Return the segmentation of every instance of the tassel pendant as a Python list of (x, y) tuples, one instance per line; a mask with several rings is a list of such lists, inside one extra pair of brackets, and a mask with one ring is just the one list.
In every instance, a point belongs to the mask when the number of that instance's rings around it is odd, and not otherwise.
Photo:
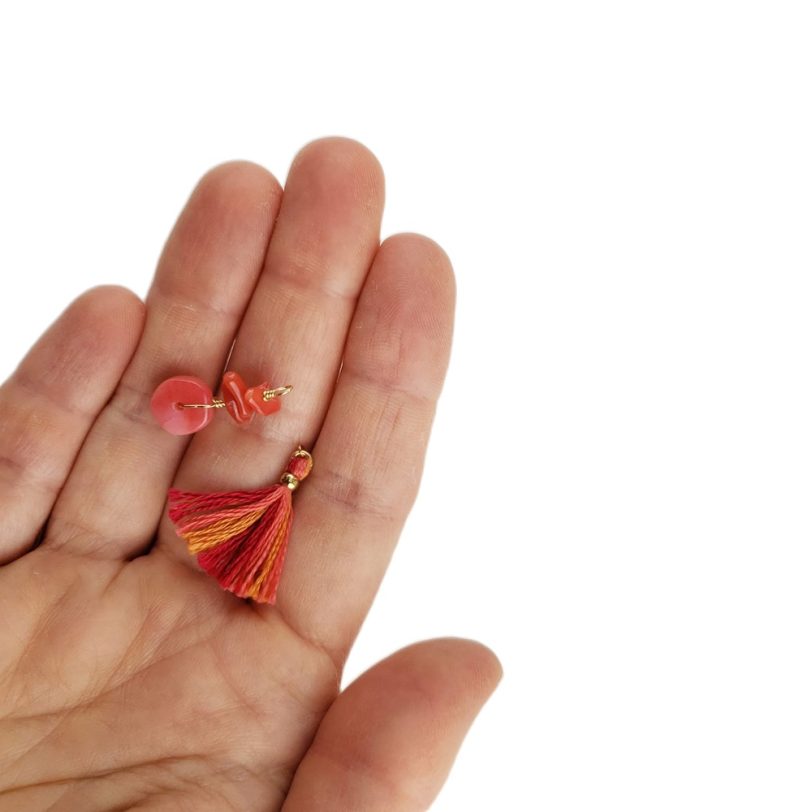
[(242, 598), (250, 598), (257, 602), (274, 604), (287, 549), (293, 515), (292, 494), (312, 470), (313, 460), (311, 454), (300, 447), (291, 457), (279, 483), (254, 491), (238, 491), (207, 493), (194, 493), (173, 489), (169, 490), (169, 515), (179, 536), (186, 541), (190, 554), (196, 555), (199, 565), (225, 589)]

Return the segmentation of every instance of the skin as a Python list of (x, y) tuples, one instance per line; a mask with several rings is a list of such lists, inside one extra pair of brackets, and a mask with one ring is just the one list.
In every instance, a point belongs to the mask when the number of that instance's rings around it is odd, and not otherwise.
[[(35, 345), (0, 392), (0, 810), (192, 810), (196, 811), (425, 810), (439, 791), (468, 727), (501, 677), (495, 655), (477, 643), (454, 639), (427, 641), (398, 651), (340, 692), (342, 666), (379, 585), (418, 486), (429, 431), (448, 360), (454, 308), (454, 278), (447, 254), (428, 237), (403, 233), (379, 242), (384, 185), (381, 167), (369, 150), (348, 138), (327, 138), (308, 143), (296, 156), (283, 189), (271, 173), (251, 163), (230, 163), (211, 170), (197, 185), (165, 246), (146, 303), (120, 287), (95, 288), (77, 299)], [(296, 518), (276, 607), (237, 600), (199, 570), (165, 516), (166, 491), (171, 485), (194, 490), (254, 488), (275, 480), (298, 442), (314, 452), (315, 470), (295, 496)], [(176, 374), (197, 374), (215, 387), (234, 344), (228, 365), (250, 382), (294, 383), (281, 412), (240, 429), (221, 414), (193, 439), (170, 436), (153, 423), (148, 398), (159, 381)]]

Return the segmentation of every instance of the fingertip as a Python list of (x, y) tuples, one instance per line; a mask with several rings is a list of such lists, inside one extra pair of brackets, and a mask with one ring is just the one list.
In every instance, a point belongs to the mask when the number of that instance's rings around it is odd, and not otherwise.
[(198, 197), (210, 197), (215, 200), (247, 199), (265, 201), (269, 198), (278, 197), (282, 195), (282, 186), (275, 176), (266, 168), (254, 162), (242, 159), (234, 159), (217, 164), (208, 170), (199, 180), (192, 194)]
[[(289, 180), (293, 173), (310, 177), (322, 187), (335, 187), (339, 185), (349, 189), (350, 195), (371, 209), (382, 210), (385, 193), (385, 179), (382, 165), (374, 153), (360, 141), (344, 136), (334, 135), (317, 138), (305, 144), (297, 153), (292, 161), (288, 175)], [(346, 178), (352, 178), (352, 183), (347, 187)]]
[[(258, 231), (266, 230), (270, 236), (270, 223), (276, 216), (282, 197), (282, 184), (264, 167), (250, 161), (234, 160), (218, 164), (207, 171), (196, 184), (179, 219), (194, 241), (207, 242), (212, 231), (222, 234), (241, 230), (246, 222)], [(196, 248), (196, 242), (192, 242), (187, 248)], [(267, 236), (262, 236), (263, 245), (267, 242)]]
[[(227, 232), (238, 230), (246, 220), (257, 229), (266, 230), (270, 235), (270, 223), (277, 215), (282, 196), (282, 186), (272, 173), (258, 164), (244, 160), (231, 160), (214, 166), (200, 178), (193, 190), (179, 220), (196, 240), (207, 241), (213, 223), (219, 224), (220, 230)], [(263, 244), (267, 242), (267, 236), (263, 236)]]
[(376, 280), (381, 283), (383, 299), (388, 294), (388, 306), (396, 308), (405, 320), (412, 322), (416, 319), (425, 326), (435, 325), (436, 329), (447, 330), (453, 317), (456, 295), (456, 281), (450, 257), (437, 242), (422, 234), (411, 232), (402, 232), (387, 237), (380, 246), (374, 267), (377, 273)]
[(472, 702), (482, 705), (493, 692), (503, 676), (502, 665), (494, 653), (481, 642), (463, 638), (446, 637), (422, 642), (409, 646), (393, 655), (397, 667), (407, 667), (420, 691), (426, 696), (427, 691), (438, 692), (436, 699), (443, 706), (461, 706), (468, 708)]
[(346, 364), (366, 379), (380, 382), (382, 386), (407, 388), (415, 394), (431, 399), (438, 397), (444, 379), (451, 347), (454, 322), (455, 284), (452, 267), (447, 255), (433, 240), (420, 234), (400, 233), (387, 238), (379, 248), (360, 299), (347, 345)]
[(92, 358), (103, 351), (106, 357), (119, 355), (126, 359), (132, 354), (142, 331), (146, 313), (145, 305), (137, 295), (125, 287), (114, 285), (100, 285), (87, 290), (78, 296), (68, 307), (52, 329), (64, 334), (67, 341), (74, 342), (83, 349), (86, 358)]
[(281, 204), (282, 184), (266, 169), (250, 161), (236, 160), (219, 164), (207, 171), (193, 189), (164, 247), (148, 302), (161, 299), (169, 307), (180, 302), (180, 308), (190, 306), (235, 318), (241, 317), (247, 298), (255, 284)]
[(413, 256), (421, 260), (421, 264), (433, 269), (441, 274), (453, 276), (453, 264), (447, 252), (436, 240), (422, 233), (410, 231), (401, 231), (388, 236), (381, 244), (381, 250), (406, 250)]
[(463, 663), (471, 683), (489, 695), (493, 692), (503, 677), (504, 673), (502, 663), (494, 652), (487, 646), (479, 641), (462, 638), (446, 638), (458, 660)]
[(85, 291), (74, 300), (70, 307), (74, 308), (83, 316), (92, 320), (107, 321), (129, 325), (135, 322), (142, 323), (145, 316), (146, 307), (140, 297), (128, 288), (118, 285), (106, 284), (93, 287)]

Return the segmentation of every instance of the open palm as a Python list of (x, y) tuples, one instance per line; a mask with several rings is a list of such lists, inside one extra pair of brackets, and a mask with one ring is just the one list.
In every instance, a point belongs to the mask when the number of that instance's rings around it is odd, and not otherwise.
[[(208, 173), (194, 191), (165, 248), (146, 305), (122, 288), (99, 288), (80, 296), (41, 339), (0, 391), (0, 787), (0, 810), (325, 810), (420, 810), (431, 804), (466, 730), (498, 679), (499, 667), (491, 653), (471, 641), (441, 640), (417, 644), (384, 660), (339, 694), (342, 665), (379, 584), (418, 486), (425, 447), (448, 356), (455, 288), (448, 258), (433, 241), (406, 233), (379, 242), (384, 183), (379, 164), (367, 149), (350, 139), (326, 138), (302, 148), (292, 165), (284, 190), (270, 173), (247, 162), (223, 165)], [(200, 571), (164, 514), (167, 489), (213, 490), (258, 488), (276, 480), (299, 442), (314, 453), (315, 470), (296, 494), (296, 518), (276, 607), (239, 600)], [(280, 413), (239, 428), (221, 414), (191, 441), (164, 433), (150, 417), (149, 398), (157, 383), (175, 374), (197, 375), (215, 385), (226, 364), (249, 380), (295, 384)]]

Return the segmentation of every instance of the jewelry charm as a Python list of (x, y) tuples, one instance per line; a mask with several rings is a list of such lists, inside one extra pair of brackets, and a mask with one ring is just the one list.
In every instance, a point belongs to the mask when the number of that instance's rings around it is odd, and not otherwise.
[(224, 408), (239, 425), (249, 422), (255, 414), (268, 415), (275, 413), (281, 408), (281, 397), (289, 393), (293, 386), (272, 388), (265, 382), (248, 388), (237, 372), (225, 372), (221, 386), (222, 398), (215, 398), (209, 386), (201, 379), (195, 376), (176, 376), (163, 381), (155, 390), (151, 399), (151, 409), (156, 420), (167, 432), (177, 435), (185, 435), (194, 433), (205, 427), (213, 418), (214, 410)]
[(202, 569), (216, 579), (222, 588), (242, 598), (250, 598), (260, 603), (274, 603), (286, 553), (293, 516), (292, 494), (312, 470), (313, 459), (310, 453), (300, 447), (291, 457), (279, 483), (260, 490), (207, 493), (194, 493), (173, 489), (169, 490), (169, 515), (179, 536), (186, 541), (190, 554), (195, 555)]

